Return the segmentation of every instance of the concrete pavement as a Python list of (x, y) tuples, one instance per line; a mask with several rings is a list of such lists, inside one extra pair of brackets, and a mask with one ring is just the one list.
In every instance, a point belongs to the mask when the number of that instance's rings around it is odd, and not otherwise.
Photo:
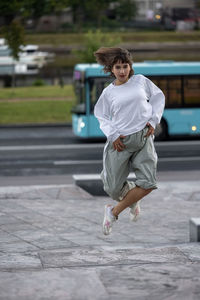
[(101, 227), (104, 205), (115, 202), (106, 197), (94, 197), (73, 184), (61, 185), (44, 185), (9, 187), (0, 187), (0, 300), (42, 300), (46, 299), (67, 300), (123, 299), (138, 300), (173, 300), (178, 299), (195, 300), (200, 299), (200, 243), (189, 243), (189, 221), (191, 217), (200, 217), (200, 181), (160, 181), (158, 189), (142, 200), (141, 206), (142, 210), (140, 218), (137, 223), (130, 223), (128, 216), (128, 211), (123, 211), (110, 236), (103, 236)]

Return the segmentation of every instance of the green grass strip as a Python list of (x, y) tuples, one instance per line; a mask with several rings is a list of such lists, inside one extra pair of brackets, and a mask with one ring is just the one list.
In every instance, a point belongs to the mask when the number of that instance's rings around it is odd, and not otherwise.
[[(122, 42), (129, 42), (133, 43), (140, 42), (166, 42), (173, 41), (177, 42), (194, 41), (199, 41), (200, 37), (200, 30), (194, 31), (183, 32), (171, 31), (150, 31), (146, 30), (142, 31), (143, 30), (134, 31), (120, 32), (119, 30), (112, 32), (105, 32), (105, 36), (109, 35), (116, 36), (121, 38)], [(67, 45), (65, 46), (74, 45), (82, 45), (84, 41), (85, 37), (85, 33), (45, 33), (41, 34), (26, 34), (26, 38), (25, 42), (31, 44), (46, 45), (50, 45), (56, 47), (62, 45)]]
[(55, 100), (51, 101), (45, 100), (47, 101), (14, 101), (16, 102), (8, 101), (0, 101), (0, 125), (14, 124), (47, 123), (60, 123), (71, 122), (71, 109), (74, 104), (73, 100), (63, 101)]
[(63, 98), (70, 99), (70, 100), (75, 98), (74, 93), (73, 86), (71, 85), (65, 85), (63, 88), (59, 86), (43, 86), (37, 87), (33, 86), (27, 87), (5, 88), (0, 88), (0, 99), (22, 99), (41, 98), (49, 98), (47, 97), (54, 98)]

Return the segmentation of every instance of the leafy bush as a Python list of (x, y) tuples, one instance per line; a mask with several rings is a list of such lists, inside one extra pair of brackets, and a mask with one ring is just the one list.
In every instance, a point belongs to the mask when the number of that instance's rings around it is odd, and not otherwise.
[(45, 84), (44, 80), (40, 79), (36, 79), (33, 83), (33, 86), (44, 86)]
[(99, 48), (102, 46), (107, 47), (113, 47), (120, 43), (121, 41), (120, 37), (113, 37), (113, 35), (109, 33), (104, 33), (100, 30), (99, 29), (95, 31), (89, 30), (85, 35), (83, 46), (83, 49), (79, 50), (75, 50), (74, 53), (79, 58), (80, 62), (88, 63), (92, 63), (95, 62), (94, 52)]

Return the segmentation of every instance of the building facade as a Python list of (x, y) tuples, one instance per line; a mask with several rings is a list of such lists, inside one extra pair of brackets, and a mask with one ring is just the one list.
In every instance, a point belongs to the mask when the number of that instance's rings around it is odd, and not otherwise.
[(163, 11), (167, 9), (168, 10), (174, 8), (195, 8), (197, 4), (197, 0), (189, 0), (191, 1), (185, 0), (133, 0), (136, 2), (138, 10), (136, 18), (137, 20), (152, 19), (153, 19), (155, 14), (162, 10)]

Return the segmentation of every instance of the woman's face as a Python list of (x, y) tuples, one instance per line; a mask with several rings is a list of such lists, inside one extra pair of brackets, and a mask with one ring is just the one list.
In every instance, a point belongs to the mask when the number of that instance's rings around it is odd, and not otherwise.
[(127, 80), (128, 82), (130, 72), (131, 70), (130, 65), (127, 63), (123, 63), (119, 61), (117, 63), (113, 65), (112, 72), (116, 78), (116, 84), (119, 85), (125, 83)]

